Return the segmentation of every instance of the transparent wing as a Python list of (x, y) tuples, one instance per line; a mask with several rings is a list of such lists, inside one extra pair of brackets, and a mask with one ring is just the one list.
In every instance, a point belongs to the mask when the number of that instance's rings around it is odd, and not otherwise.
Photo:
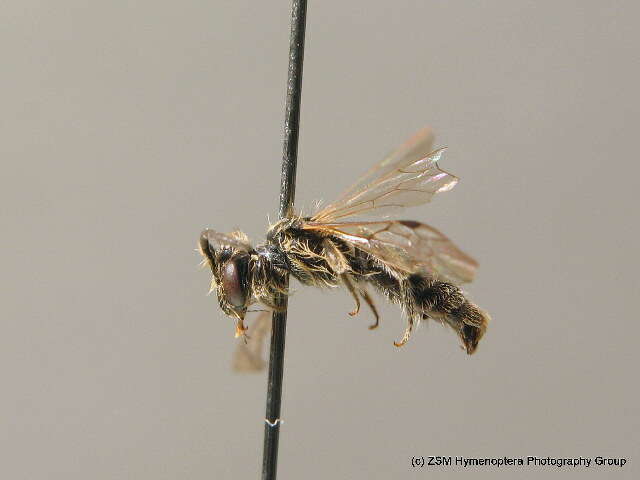
[(344, 192), (337, 202), (347, 198), (354, 192), (362, 189), (371, 183), (375, 178), (380, 177), (406, 164), (413, 162), (422, 158), (433, 150), (434, 136), (432, 129), (428, 126), (420, 130), (404, 143), (395, 150), (387, 155), (384, 159), (372, 167)]
[(353, 222), (320, 223), (316, 222), (306, 222), (302, 228), (321, 230), (337, 237), (365, 251), (387, 265), (408, 272), (414, 272), (424, 269), (440, 280), (459, 284), (473, 281), (478, 265), (475, 260), (463, 252), (447, 237), (435, 228), (415, 221), (405, 220), (401, 221)]
[(436, 193), (450, 190), (459, 181), (456, 177), (439, 168), (437, 162), (445, 149), (432, 150), (433, 136), (431, 129), (425, 128), (367, 172), (338, 199), (315, 214), (311, 219), (317, 222), (330, 222), (354, 215), (362, 215), (374, 213), (380, 217), (409, 206), (413, 206), (429, 202)]
[(255, 320), (249, 329), (247, 342), (239, 342), (232, 359), (232, 369), (236, 372), (260, 372), (265, 368), (266, 363), (263, 357), (263, 353), (267, 338), (271, 328), (271, 321), (272, 311), (263, 311)]

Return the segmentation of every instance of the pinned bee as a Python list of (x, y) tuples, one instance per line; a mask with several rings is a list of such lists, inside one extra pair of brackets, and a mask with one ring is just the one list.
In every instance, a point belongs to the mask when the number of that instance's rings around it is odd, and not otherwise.
[(431, 318), (449, 326), (458, 336), (467, 354), (473, 354), (488, 325), (489, 315), (467, 299), (459, 286), (473, 280), (477, 267), (477, 262), (460, 250), (443, 234), (431, 226), (411, 220), (391, 220), (357, 221), (352, 218), (373, 214), (385, 218), (402, 208), (428, 203), (435, 194), (451, 190), (459, 180), (436, 165), (445, 149), (432, 150), (433, 138), (431, 129), (425, 128), (367, 172), (336, 201), (324, 207), (310, 217), (294, 216), (280, 220), (269, 228), (265, 243), (252, 248), (245, 233), (237, 231), (226, 234), (207, 229), (202, 232), (198, 249), (213, 272), (212, 289), (216, 291), (221, 309), (236, 320), (236, 336), (245, 336), (247, 329), (243, 321), (251, 304), (259, 303), (276, 310), (276, 296), (287, 293), (286, 278), (288, 273), (304, 285), (320, 287), (345, 286), (355, 300), (355, 308), (348, 314), (353, 316), (359, 313), (362, 299), (369, 307), (375, 319), (370, 329), (379, 325), (379, 315), (367, 288), (371, 287), (402, 308), (407, 320), (406, 329), (401, 339), (393, 343), (400, 348), (408, 341), (415, 327), (421, 320)]

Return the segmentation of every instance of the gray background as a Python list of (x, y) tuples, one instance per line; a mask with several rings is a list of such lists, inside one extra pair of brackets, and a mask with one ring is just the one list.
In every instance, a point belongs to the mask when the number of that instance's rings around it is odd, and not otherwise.
[[(404, 328), (396, 308), (384, 307), (381, 329), (369, 333), (370, 315), (346, 316), (352, 305), (346, 293), (299, 289), (290, 302), (279, 478), (455, 478), (460, 469), (411, 470), (411, 455), (520, 456), (625, 456), (631, 460), (624, 469), (474, 469), (474, 478), (531, 478), (535, 472), (550, 478), (632, 478), (639, 458), (637, 237), (639, 36), (637, 2), (553, 1), (424, 2), (312, 1), (309, 9), (297, 205), (310, 210), (315, 199), (330, 200), (366, 168), (426, 123), (436, 128), (439, 144), (451, 147), (441, 165), (463, 179), (455, 190), (406, 215), (436, 225), (479, 260), (482, 268), (470, 294), (494, 319), (475, 357), (462, 354), (452, 333), (434, 324), (419, 330), (403, 350), (392, 347)], [(208, 226), (224, 231), (240, 226), (258, 241), (277, 210), (290, 2), (185, 1), (91, 2), (64, 0), (3, 2), (1, 34), (2, 282), (0, 353), (0, 475), (8, 479), (166, 479), (257, 478), (260, 471), (266, 377), (232, 375), (233, 325), (206, 294), (209, 278), (194, 250), (200, 229)]]

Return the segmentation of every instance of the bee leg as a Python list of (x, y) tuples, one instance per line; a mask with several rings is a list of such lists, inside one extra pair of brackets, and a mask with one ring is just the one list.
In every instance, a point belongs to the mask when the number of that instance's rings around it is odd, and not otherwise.
[(350, 316), (354, 316), (358, 314), (360, 309), (360, 299), (358, 293), (358, 291), (351, 280), (350, 275), (346, 272), (350, 271), (349, 265), (344, 255), (336, 245), (335, 243), (328, 239), (323, 240), (323, 247), (326, 254), (326, 259), (332, 271), (339, 277), (353, 297), (355, 301), (355, 309), (349, 313)]
[(340, 277), (342, 281), (345, 285), (353, 297), (355, 301), (355, 308), (352, 312), (348, 312), (350, 316), (354, 316), (358, 314), (360, 309), (360, 299), (358, 295), (358, 292), (349, 277), (347, 273), (341, 273)]
[(412, 333), (413, 329), (414, 322), (412, 317), (409, 317), (408, 321), (408, 325), (403, 336), (403, 337), (400, 342), (394, 342), (395, 347), (401, 347), (405, 345), (409, 339)]
[(249, 328), (244, 325), (243, 320), (239, 319), (236, 324), (236, 327), (235, 338), (242, 337), (246, 344), (247, 339), (246, 332)]
[(379, 325), (379, 315), (376, 307), (371, 297), (365, 288), (361, 288), (360, 292), (363, 298), (373, 312), (375, 319), (375, 323), (367, 327), (371, 330), (376, 329)]

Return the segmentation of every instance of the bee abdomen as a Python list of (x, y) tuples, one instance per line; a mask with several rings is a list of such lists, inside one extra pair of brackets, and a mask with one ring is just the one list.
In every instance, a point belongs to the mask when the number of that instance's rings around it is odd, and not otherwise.
[(466, 299), (458, 287), (452, 284), (436, 281), (425, 285), (421, 285), (421, 288), (414, 288), (414, 292), (417, 302), (424, 310), (433, 311), (440, 313), (450, 314), (459, 309), (466, 303)]
[(467, 353), (472, 354), (476, 349), (479, 341), (486, 330), (489, 318), (487, 314), (474, 304), (468, 301), (458, 286), (449, 283), (437, 281), (419, 274), (413, 274), (409, 279), (417, 306), (422, 310), (424, 318), (435, 317), (440, 317), (458, 334), (463, 343)]
[(472, 326), (478, 327), (482, 326), (485, 322), (485, 314), (477, 306), (470, 302), (466, 301), (463, 305), (451, 312), (449, 314), (457, 318), (458, 318), (466, 324)]

